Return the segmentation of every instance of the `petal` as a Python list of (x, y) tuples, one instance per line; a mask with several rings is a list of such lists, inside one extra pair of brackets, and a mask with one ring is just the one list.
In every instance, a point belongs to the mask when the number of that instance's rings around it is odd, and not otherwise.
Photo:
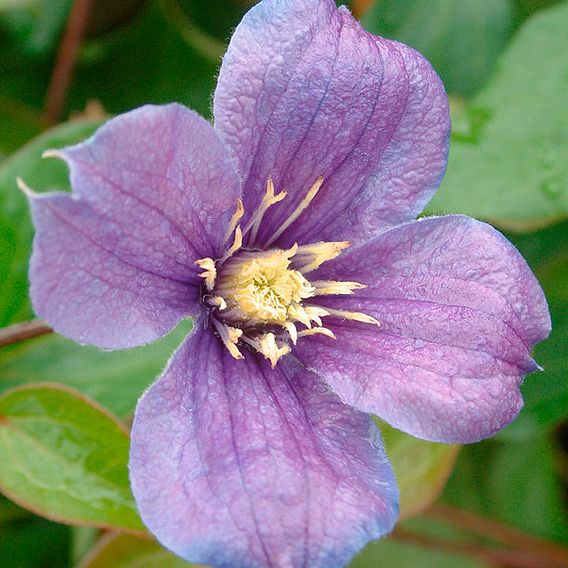
[(73, 194), (47, 194), (30, 196), (36, 232), (30, 272), (32, 299), (35, 311), (59, 332), (77, 341), (105, 348), (125, 348), (149, 342), (169, 331), (183, 317), (199, 310), (197, 299), (200, 284), (195, 259), (217, 254), (227, 221), (239, 195), (239, 180), (222, 144), (209, 124), (192, 112), (178, 105), (147, 106), (110, 120), (87, 142), (50, 153), (65, 158), (70, 168)]
[(319, 176), (324, 176), (324, 184), (312, 204), (277, 243), (283, 246), (315, 240), (353, 240), (369, 238), (388, 226), (412, 219), (432, 196), (445, 169), (450, 123), (446, 96), (441, 82), (429, 64), (413, 50), (396, 42), (378, 38), (366, 32), (344, 8), (337, 10), (332, 0), (265, 0), (250, 10), (236, 30), (222, 65), (214, 101), (215, 128), (231, 150), (244, 180), (245, 208), (249, 213), (257, 207), (268, 177), (272, 176), (277, 188), (288, 190), (288, 197), (267, 213), (259, 241), (266, 240), (296, 207)]
[(315, 337), (298, 343), (299, 357), (322, 372), (341, 397), (356, 408), (375, 413), (394, 426), (419, 437), (442, 442), (472, 442), (491, 435), (511, 421), (521, 409), (522, 401), (519, 386), (525, 374), (537, 369), (529, 350), (530, 346), (546, 337), (550, 330), (550, 318), (545, 298), (536, 279), (518, 252), (503, 236), (486, 224), (460, 215), (416, 221), (393, 229), (362, 246), (345, 253), (329, 267), (323, 267), (318, 277), (360, 281), (370, 286), (352, 296), (333, 299), (321, 303), (344, 309), (364, 312), (381, 320), (380, 330), (361, 324), (351, 325), (338, 321), (329, 324), (337, 335), (337, 342)]
[(194, 274), (193, 260), (218, 255), (227, 222), (234, 211), (240, 192), (240, 181), (225, 147), (208, 122), (192, 111), (177, 103), (161, 106), (148, 105), (122, 115), (108, 122), (90, 139), (84, 143), (54, 152), (69, 163), (72, 190), (100, 213), (123, 226), (146, 246), (150, 243), (168, 251), (182, 267), (180, 275)]
[[(123, 227), (99, 214), (87, 202), (59, 192), (31, 196), (30, 200), (36, 233), (30, 266), (31, 296), (35, 313), (50, 323), (56, 331), (81, 343), (90, 344), (109, 349), (120, 349), (148, 343), (168, 332), (184, 317), (197, 309), (197, 287), (195, 283), (177, 278), (168, 272), (172, 259), (164, 252), (149, 247), (137, 255), (130, 246), (134, 236)], [(141, 253), (148, 252), (148, 259)]]
[(315, 374), (303, 370), (292, 356), (284, 359), (275, 370), (250, 352), (243, 361), (235, 361), (209, 331), (199, 329), (179, 349), (161, 379), (144, 395), (138, 406), (133, 428), (130, 467), (132, 486), (143, 521), (164, 545), (189, 561), (222, 567), (301, 566), (337, 566), (345, 564), (367, 541), (391, 530), (397, 514), (397, 489), (377, 430), (367, 416), (344, 405)]

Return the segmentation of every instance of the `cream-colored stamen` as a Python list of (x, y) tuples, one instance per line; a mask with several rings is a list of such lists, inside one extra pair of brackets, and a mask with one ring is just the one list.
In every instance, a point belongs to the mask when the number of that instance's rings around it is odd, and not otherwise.
[(323, 327), (317, 327), (308, 329), (298, 332), (298, 337), (310, 336), (319, 334), (324, 335), (332, 339), (337, 339), (334, 333), (330, 329)]
[(235, 359), (243, 359), (244, 357), (236, 345), (239, 339), (243, 335), (243, 331), (240, 329), (226, 325), (213, 318), (213, 320), (215, 327), (224, 345)]
[(293, 259), (292, 263), (292, 267), (304, 274), (308, 273), (316, 269), (325, 262), (332, 260), (341, 254), (342, 251), (349, 247), (351, 243), (347, 241), (342, 241), (338, 242), (323, 242), (299, 246)]
[(226, 244), (235, 230), (237, 226), (239, 221), (242, 217), (244, 213), (244, 208), (243, 203), (241, 199), (237, 199), (237, 203), (235, 212), (232, 216), (229, 223), (223, 240), (223, 244)]
[(328, 315), (344, 319), (356, 321), (363, 323), (372, 324), (381, 327), (380, 321), (375, 318), (367, 314), (360, 312), (353, 312), (342, 310), (329, 308), (327, 307), (324, 309), (327, 311)]
[(294, 323), (292, 322), (285, 322), (284, 327), (288, 332), (291, 340), (294, 345), (296, 345), (298, 336), (298, 332), (296, 327)]
[(241, 226), (237, 226), (234, 233), (234, 239), (233, 243), (220, 260), (220, 264), (222, 264), (228, 260), (232, 256), (241, 248), (242, 244), (242, 231), (240, 227)]
[(315, 295), (353, 295), (354, 290), (363, 289), (367, 287), (366, 285), (356, 282), (342, 281), (313, 281), (312, 284), (315, 288)]
[(285, 344), (279, 347), (276, 341), (276, 336), (272, 333), (266, 333), (256, 337), (252, 337), (243, 336), (242, 340), (249, 344), (271, 362), (272, 369), (275, 367), (279, 359), (290, 352), (290, 346)]
[(195, 261), (195, 264), (205, 271), (199, 274), (199, 276), (205, 279), (206, 288), (210, 291), (213, 289), (215, 283), (217, 271), (216, 270), (216, 266), (214, 260), (210, 258), (205, 258)]
[(275, 190), (273, 182), (271, 178), (268, 178), (266, 191), (258, 208), (245, 227), (243, 231), (244, 236), (251, 230), (251, 234), (248, 241), (249, 246), (253, 247), (263, 218), (268, 209), (275, 204), (281, 201), (286, 197), (287, 193), (286, 191), (281, 191), (275, 195), (274, 190)]
[(220, 296), (214, 296), (207, 299), (208, 304), (214, 307), (216, 307), (221, 311), (226, 309), (227, 307), (226, 301)]
[(319, 191), (324, 181), (324, 179), (321, 175), (312, 186), (304, 198), (292, 213), (280, 226), (271, 237), (266, 244), (266, 246), (270, 246), (275, 240), (279, 238), (282, 234), (301, 214), (311, 203)]

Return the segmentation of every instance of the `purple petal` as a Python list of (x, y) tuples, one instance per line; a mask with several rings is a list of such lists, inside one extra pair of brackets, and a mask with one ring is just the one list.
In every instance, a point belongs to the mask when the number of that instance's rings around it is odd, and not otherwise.
[(161, 379), (145, 394), (138, 406), (133, 429), (130, 468), (133, 491), (144, 522), (164, 545), (189, 561), (222, 567), (301, 566), (337, 566), (345, 564), (366, 542), (391, 530), (397, 514), (397, 491), (392, 472), (384, 452), (378, 431), (367, 416), (344, 405), (316, 375), (301, 368), (293, 357), (284, 358), (275, 370), (250, 352), (243, 361), (235, 361), (211, 332), (199, 329), (180, 347)]
[(386, 227), (414, 218), (432, 196), (445, 169), (450, 123), (446, 97), (440, 80), (427, 62), (413, 50), (396, 42), (378, 38), (366, 32), (344, 8), (337, 10), (331, 0), (265, 0), (250, 10), (234, 33), (222, 66), (214, 102), (215, 128), (231, 150), (244, 180), (245, 209), (250, 213), (257, 207), (268, 177), (272, 176), (277, 188), (288, 190), (288, 197), (268, 212), (259, 241), (266, 240), (298, 204), (318, 177), (324, 176), (324, 185), (312, 204), (277, 243), (284, 245), (315, 240), (367, 239)]
[(345, 253), (330, 265), (321, 269), (317, 277), (360, 281), (370, 286), (354, 295), (320, 302), (334, 307), (365, 312), (382, 321), (380, 330), (363, 324), (349, 325), (338, 320), (330, 324), (337, 336), (337, 342), (310, 337), (299, 343), (299, 357), (321, 372), (342, 398), (356, 408), (376, 414), (394, 426), (416, 436), (440, 442), (472, 442), (491, 435), (511, 421), (523, 406), (519, 386), (525, 374), (537, 369), (529, 350), (530, 346), (546, 337), (550, 330), (550, 318), (545, 298), (536, 279), (518, 252), (503, 236), (486, 224), (459, 215), (421, 220), (392, 229), (364, 245)]
[(197, 298), (200, 282), (194, 260), (217, 253), (227, 218), (232, 213), (239, 193), (239, 181), (222, 144), (208, 123), (178, 104), (162, 107), (144, 107), (110, 121), (85, 143), (54, 152), (69, 163), (74, 194), (55, 193), (31, 196), (31, 203), (36, 232), (30, 270), (31, 294), (35, 311), (59, 332), (77, 341), (107, 348), (125, 348), (149, 342), (169, 331), (182, 318), (198, 310)]

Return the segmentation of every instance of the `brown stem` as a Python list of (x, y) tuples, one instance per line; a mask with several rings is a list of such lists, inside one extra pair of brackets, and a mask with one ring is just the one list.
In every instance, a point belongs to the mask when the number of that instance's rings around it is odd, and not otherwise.
[(0, 347), (9, 345), (39, 336), (50, 333), (54, 330), (41, 320), (33, 320), (26, 322), (18, 323), (2, 329), (0, 329)]
[(503, 568), (565, 568), (567, 564), (551, 563), (532, 554), (515, 550), (500, 549), (470, 542), (454, 542), (397, 528), (392, 534), (392, 538), (430, 549), (451, 553), (462, 556), (467, 555)]
[(73, 4), (61, 42), (49, 86), (44, 111), (44, 118), (51, 123), (57, 123), (61, 118), (75, 67), (77, 53), (83, 39), (93, 0), (76, 0)]
[(487, 518), (473, 512), (464, 510), (445, 504), (436, 504), (422, 515), (435, 520), (446, 522), (465, 531), (479, 535), (528, 554), (535, 555), (547, 560), (551, 566), (568, 566), (568, 548), (559, 544), (553, 543), (497, 521)]
[(360, 19), (371, 7), (374, 4), (375, 0), (351, 0), (350, 5), (354, 18)]

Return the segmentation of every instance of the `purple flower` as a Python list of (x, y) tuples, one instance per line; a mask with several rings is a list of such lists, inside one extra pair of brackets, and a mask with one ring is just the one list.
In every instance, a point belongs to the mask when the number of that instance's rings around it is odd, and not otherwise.
[(333, 0), (264, 0), (250, 10), (236, 30), (222, 65), (214, 101), (215, 127), (180, 105), (147, 106), (111, 120), (86, 143), (51, 152), (69, 163), (73, 193), (29, 194), (37, 232), (31, 264), (31, 294), (36, 312), (66, 337), (108, 349), (128, 348), (157, 339), (192, 314), (195, 328), (173, 357), (161, 378), (141, 397), (133, 426), (130, 470), (134, 493), (144, 522), (164, 545), (189, 561), (224, 567), (342, 566), (369, 541), (391, 531), (397, 515), (397, 487), (379, 435), (367, 411), (412, 435), (441, 442), (472, 442), (491, 435), (511, 421), (522, 406), (519, 386), (525, 374), (536, 369), (529, 347), (546, 337), (551, 326), (544, 295), (526, 263), (504, 237), (484, 223), (458, 215), (412, 221), (432, 196), (445, 170), (450, 123), (444, 87), (427, 62), (409, 47), (367, 34), (344, 8), (336, 9)]

